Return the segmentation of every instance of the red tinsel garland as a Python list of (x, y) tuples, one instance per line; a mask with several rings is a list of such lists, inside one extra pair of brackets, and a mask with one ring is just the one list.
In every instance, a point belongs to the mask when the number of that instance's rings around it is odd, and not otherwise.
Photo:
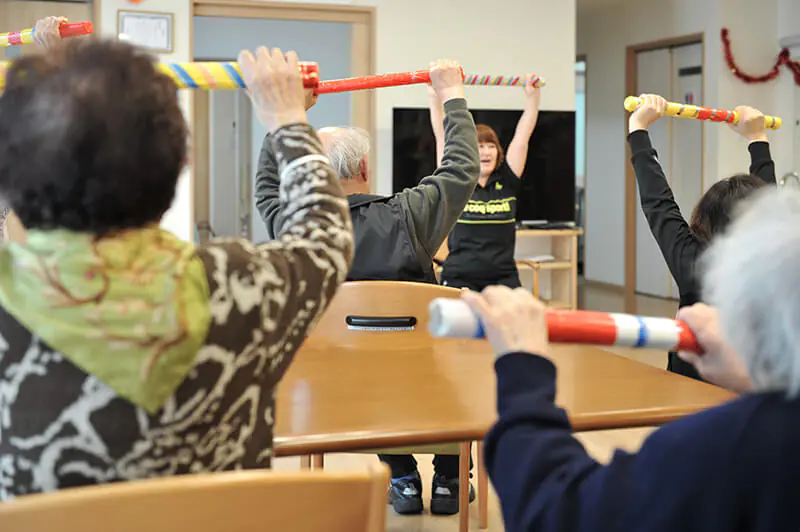
[(785, 48), (781, 50), (775, 64), (772, 68), (769, 73), (761, 76), (755, 76), (744, 73), (738, 67), (733, 58), (729, 36), (729, 32), (727, 28), (723, 28), (721, 31), (724, 53), (729, 68), (736, 77), (748, 84), (768, 82), (777, 78), (780, 74), (780, 67), (784, 66), (793, 72), (794, 79), (796, 84), (800, 86), (800, 61), (792, 61), (789, 49)]

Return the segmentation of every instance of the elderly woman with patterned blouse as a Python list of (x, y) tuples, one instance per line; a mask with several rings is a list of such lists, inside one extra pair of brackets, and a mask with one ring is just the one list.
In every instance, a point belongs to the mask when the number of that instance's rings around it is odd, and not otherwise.
[(305, 114), (303, 89), (295, 54), (260, 48), (255, 57), (244, 51), (238, 60), (260, 120), (271, 133), (280, 166), (283, 228), (279, 240), (259, 246), (233, 238), (196, 248), (159, 228), (159, 220), (170, 206), (187, 156), (187, 129), (172, 81), (157, 71), (152, 59), (130, 46), (116, 42), (90, 41), (57, 48), (45, 56), (25, 56), (12, 64), (0, 102), (0, 192), (29, 231), (27, 243), (0, 246), (0, 499), (75, 486), (169, 475), (270, 466), (276, 386), (306, 334), (346, 276), (352, 257), (352, 232), (346, 199)]

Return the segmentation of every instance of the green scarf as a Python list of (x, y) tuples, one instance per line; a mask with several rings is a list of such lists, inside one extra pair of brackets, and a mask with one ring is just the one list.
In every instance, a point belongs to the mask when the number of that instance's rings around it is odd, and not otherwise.
[(91, 235), (62, 231), (29, 231), (27, 244), (0, 245), (0, 304), (25, 327), (84, 371), (95, 376), (123, 397), (154, 414), (175, 391), (192, 367), (199, 348), (203, 345), (210, 325), (209, 292), (204, 265), (195, 253), (192, 245), (157, 227), (148, 227), (99, 239)]

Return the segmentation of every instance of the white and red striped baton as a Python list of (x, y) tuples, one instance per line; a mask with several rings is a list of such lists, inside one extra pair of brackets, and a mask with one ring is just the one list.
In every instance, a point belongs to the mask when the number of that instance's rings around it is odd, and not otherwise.
[[(697, 353), (703, 353), (693, 333), (684, 322), (666, 318), (641, 317), (634, 315), (588, 311), (548, 310), (546, 317), (549, 339), (553, 343), (569, 343), (687, 351)], [(432, 336), (439, 338), (460, 338), (481, 339), (485, 338), (484, 328), (479, 318), (466, 303), (458, 299), (438, 298), (431, 302), (430, 307), (429, 330)]]

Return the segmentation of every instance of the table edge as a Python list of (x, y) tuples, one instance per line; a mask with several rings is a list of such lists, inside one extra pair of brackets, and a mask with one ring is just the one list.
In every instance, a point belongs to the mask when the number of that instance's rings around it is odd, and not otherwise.
[[(426, 430), (382, 433), (346, 432), (334, 434), (328, 434), (293, 436), (275, 436), (273, 444), (273, 453), (275, 457), (354, 452), (379, 449), (447, 444), (483, 440), (492, 426), (475, 426), (442, 430)], [(706, 404), (644, 410), (630, 410), (596, 414), (585, 414), (571, 420), (573, 432), (583, 432), (656, 426), (662, 425), (715, 406)]]

